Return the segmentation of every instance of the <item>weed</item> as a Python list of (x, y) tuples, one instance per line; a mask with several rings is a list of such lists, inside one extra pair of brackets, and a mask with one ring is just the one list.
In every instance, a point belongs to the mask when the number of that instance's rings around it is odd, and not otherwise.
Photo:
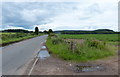
[[(115, 55), (115, 51), (116, 51), (115, 47), (114, 47), (110, 45), (106, 44), (106, 42), (101, 41), (94, 39), (89, 39), (85, 41), (85, 42), (81, 44), (77, 43), (72, 45), (69, 43), (64, 42), (61, 38), (48, 38), (46, 44), (49, 49), (50, 50), (52, 54), (54, 54), (59, 55), (57, 56), (65, 60), (80, 61), (96, 60), (97, 59), (104, 58), (106, 57)], [(74, 52), (73, 53), (73, 49), (70, 48), (72, 47), (74, 48)], [(75, 45), (75, 49), (74, 47)]]

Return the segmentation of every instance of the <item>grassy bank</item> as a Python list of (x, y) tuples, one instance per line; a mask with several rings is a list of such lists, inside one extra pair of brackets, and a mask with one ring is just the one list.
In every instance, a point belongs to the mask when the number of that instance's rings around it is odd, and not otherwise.
[(2, 46), (9, 44), (23, 40), (35, 37), (42, 35), (44, 34), (42, 34), (36, 35), (32, 33), (0, 33), (1, 41), (0, 40), (0, 45), (4, 45)]
[[(90, 38), (86, 40), (86, 38), (84, 42), (85, 43), (79, 44), (81, 43), (74, 43), (76, 44), (72, 43), (74, 44), (74, 48), (71, 48), (71, 44), (64, 41), (63, 39), (63, 35), (59, 35), (61, 36), (60, 37), (62, 36), (62, 38), (57, 37), (58, 38), (54, 37), (49, 37), (47, 40), (46, 44), (50, 52), (57, 55), (59, 57), (65, 60), (80, 61), (86, 61), (99, 59), (104, 58), (106, 57), (115, 55), (116, 53), (115, 54), (116, 49), (115, 47), (108, 44), (107, 45), (105, 41), (100, 41), (97, 39), (98, 40), (94, 39), (90, 39)], [(69, 35), (67, 36), (68, 35), (64, 36), (68, 38)], [(78, 35), (76, 36), (77, 35), (73, 35), (77, 38)]]

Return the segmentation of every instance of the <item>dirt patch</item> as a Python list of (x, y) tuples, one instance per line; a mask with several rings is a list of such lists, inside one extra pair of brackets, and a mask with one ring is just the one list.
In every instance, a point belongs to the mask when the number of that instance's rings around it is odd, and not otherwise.
[(92, 61), (84, 63), (87, 64), (94, 64), (103, 66), (105, 69), (101, 71), (96, 71), (92, 72), (94, 71), (90, 72), (85, 72), (77, 73), (73, 71), (73, 67), (78, 64), (82, 64), (80, 63), (70, 62), (62, 60), (58, 58), (51, 56), (45, 59), (39, 59), (35, 66), (33, 71), (31, 75), (118, 75), (118, 58), (116, 57), (110, 57), (106, 59), (102, 60)]

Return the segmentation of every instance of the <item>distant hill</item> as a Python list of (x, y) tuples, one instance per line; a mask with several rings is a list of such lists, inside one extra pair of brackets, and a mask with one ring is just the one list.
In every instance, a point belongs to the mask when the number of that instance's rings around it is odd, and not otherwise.
[(115, 32), (113, 30), (107, 29), (100, 29), (96, 30), (93, 31), (99, 31), (110, 32)]
[(64, 30), (58, 31), (54, 31), (55, 33), (66, 34), (116, 34), (120, 32), (116, 32), (112, 30), (108, 29), (99, 29), (97, 30), (90, 31), (86, 30)]

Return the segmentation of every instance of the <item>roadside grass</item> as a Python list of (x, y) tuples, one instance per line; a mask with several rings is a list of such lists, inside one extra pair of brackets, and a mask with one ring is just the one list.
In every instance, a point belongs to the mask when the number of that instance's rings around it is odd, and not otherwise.
[(36, 35), (32, 33), (0, 33), (0, 37), (1, 39), (0, 44), (4, 46), (5, 45), (16, 42), (27, 39), (35, 37), (42, 35), (44, 34), (42, 34)]
[(117, 53), (115, 52), (117, 49), (115, 47), (105, 43), (105, 42), (93, 40), (93, 39), (86, 40), (83, 44), (76, 44), (76, 48), (74, 52), (70, 49), (70, 45), (63, 41), (55, 43), (53, 43), (53, 41), (58, 39), (59, 40), (62, 38), (54, 38), (48, 37), (46, 44), (49, 50), (52, 54), (55, 54), (59, 57), (65, 60), (78, 61), (83, 62), (93, 60), (95, 60), (108, 57), (109, 56), (113, 56)]

